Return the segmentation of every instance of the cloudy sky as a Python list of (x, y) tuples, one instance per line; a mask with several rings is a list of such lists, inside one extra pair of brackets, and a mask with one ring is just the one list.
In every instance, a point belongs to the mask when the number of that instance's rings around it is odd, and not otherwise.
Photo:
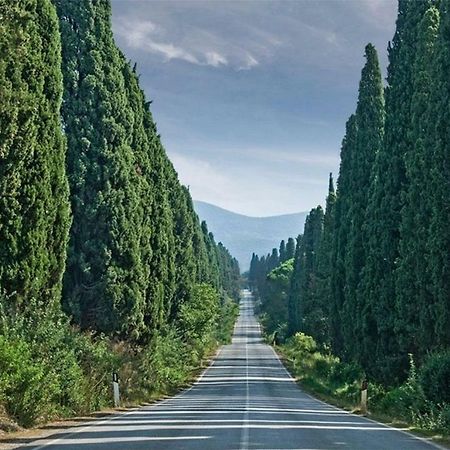
[(153, 101), (152, 111), (168, 155), (173, 161), (182, 182), (189, 186), (193, 197), (246, 215), (263, 216), (308, 210), (322, 202), (326, 194), (328, 174), (331, 170), (337, 175), (340, 147), (346, 119), (354, 110), (365, 45), (370, 41), (377, 47), (384, 70), (386, 66), (386, 46), (393, 35), (396, 12), (396, 0), (322, 0), (272, 1), (112, 0), (113, 27), (117, 43), (129, 59), (136, 62), (147, 97)]

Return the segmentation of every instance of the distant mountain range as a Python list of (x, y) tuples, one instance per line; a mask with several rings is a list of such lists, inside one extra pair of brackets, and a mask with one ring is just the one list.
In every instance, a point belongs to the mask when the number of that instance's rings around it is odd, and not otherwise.
[(252, 217), (235, 213), (205, 202), (194, 201), (195, 209), (201, 220), (206, 220), (209, 229), (214, 235), (217, 242), (221, 241), (239, 262), (242, 272), (248, 271), (252, 253), (256, 253), (261, 256), (271, 252), (272, 248), (278, 247), (282, 239), (294, 237), (303, 232), (304, 224), (307, 212), (265, 217)]

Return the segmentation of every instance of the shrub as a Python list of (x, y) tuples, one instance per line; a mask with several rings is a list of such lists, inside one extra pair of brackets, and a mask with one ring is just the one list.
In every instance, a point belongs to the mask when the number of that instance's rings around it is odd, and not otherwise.
[(227, 344), (231, 342), (231, 340), (236, 320), (239, 314), (239, 308), (238, 304), (229, 297), (225, 296), (221, 305), (219, 317), (217, 323), (217, 329), (215, 335), (218, 342), (222, 344)]
[(292, 350), (299, 354), (306, 355), (306, 354), (315, 352), (317, 349), (317, 345), (315, 341), (312, 337), (300, 332), (294, 335), (291, 339), (290, 343), (289, 343), (292, 348)]
[(443, 352), (435, 353), (429, 356), (421, 367), (419, 374), (419, 381), (426, 398), (436, 404), (450, 403), (450, 350), (448, 350)]
[(332, 366), (330, 371), (329, 378), (331, 382), (335, 384), (339, 384), (352, 383), (361, 381), (364, 377), (364, 373), (360, 366), (354, 363), (346, 363), (342, 362), (337, 359), (336, 363)]
[[(175, 329), (171, 328), (166, 328), (156, 335), (150, 343), (141, 350), (141, 357), (138, 370), (141, 381), (137, 380), (135, 384), (139, 384), (144, 387), (144, 392), (156, 394), (161, 393), (170, 392), (175, 388), (185, 383), (188, 379), (192, 369), (191, 362), (187, 350), (186, 344), (182, 342), (181, 338)], [(193, 359), (197, 360), (196, 355)]]
[(46, 377), (45, 365), (33, 360), (30, 347), (24, 340), (10, 339), (4, 336), (0, 336), (0, 401), (4, 404), (6, 412), (21, 425), (26, 426), (32, 425), (37, 419), (39, 415), (45, 413), (50, 398), (55, 387), (53, 382)]

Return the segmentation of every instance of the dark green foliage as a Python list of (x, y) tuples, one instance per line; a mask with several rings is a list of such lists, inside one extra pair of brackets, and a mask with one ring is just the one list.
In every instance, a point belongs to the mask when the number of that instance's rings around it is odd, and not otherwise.
[[(318, 294), (319, 298), (329, 292), (331, 302), (326, 299), (318, 300), (331, 305), (329, 322), (331, 330), (331, 341), (334, 349), (337, 353), (359, 361), (365, 357), (362, 328), (368, 320), (364, 316), (367, 312), (362, 302), (361, 287), (361, 280), (366, 258), (364, 245), (368, 237), (362, 233), (365, 221), (372, 167), (377, 154), (380, 150), (383, 138), (384, 114), (384, 102), (382, 81), (376, 49), (369, 43), (365, 48), (366, 63), (362, 71), (356, 112), (348, 121), (346, 135), (342, 144), (340, 169), (338, 181), (337, 199), (331, 198), (332, 208), (336, 209), (328, 219), (326, 240), (322, 244), (329, 248), (321, 250), (330, 254), (328, 261), (322, 255), (323, 264), (333, 269), (328, 272), (330, 286)], [(330, 237), (330, 221), (332, 224), (334, 237)]]
[(269, 272), (274, 269), (280, 264), (280, 260), (278, 252), (279, 251), (275, 248), (273, 248), (272, 253), (267, 255), (267, 267)]
[(280, 263), (282, 263), (286, 261), (286, 255), (287, 257), (286, 250), (286, 245), (284, 240), (282, 240), (280, 244), (279, 251), (279, 255)]
[(419, 378), (420, 384), (427, 399), (436, 404), (450, 404), (450, 348), (447, 351), (430, 355), (424, 362), (420, 369)]
[(450, 218), (450, 154), (449, 150), (450, 142), (449, 130), (450, 126), (450, 83), (448, 75), (450, 67), (450, 1), (442, 0), (440, 9), (441, 21), (436, 47), (436, 52), (434, 70), (434, 89), (431, 97), (428, 123), (432, 126), (431, 132), (433, 133), (432, 160), (430, 164), (429, 191), (429, 198), (432, 213), (427, 243), (429, 251), (426, 260), (426, 266), (429, 271), (432, 285), (431, 292), (433, 299), (433, 304), (428, 306), (434, 310), (433, 320), (435, 339), (434, 346), (444, 348), (450, 347)]
[(0, 314), (0, 403), (5, 406), (6, 412), (21, 425), (28, 426), (56, 417), (80, 414), (107, 406), (111, 403), (109, 376), (118, 361), (104, 339), (99, 338), (95, 340), (69, 327), (67, 318), (49, 311), (42, 311), (34, 305), (34, 316), (25, 318), (15, 314)]
[(356, 117), (353, 114), (348, 120), (346, 126), (346, 134), (342, 142), (341, 155), (340, 172), (337, 184), (337, 197), (335, 207), (335, 226), (332, 253), (332, 260), (333, 270), (331, 274), (331, 281), (332, 301), (330, 307), (330, 335), (333, 351), (341, 356), (344, 352), (344, 343), (342, 331), (342, 323), (341, 314), (343, 310), (344, 299), (345, 275), (345, 258), (349, 232), (348, 213), (350, 209), (351, 187), (351, 181), (352, 153), (355, 146), (357, 131)]
[(221, 279), (221, 287), (231, 298), (238, 299), (240, 294), (240, 270), (238, 261), (230, 254), (228, 250), (223, 244), (219, 242), (218, 246), (219, 258), (219, 263)]
[(236, 263), (223, 246), (217, 246), (205, 227), (200, 227), (188, 190), (180, 185), (177, 175), (162, 146), (144, 94), (139, 85), (138, 77), (115, 45), (111, 31), (109, 2), (86, 0), (80, 2), (54, 0), (59, 12), (63, 42), (63, 63), (65, 87), (63, 118), (69, 145), (68, 167), (74, 220), (71, 232), (68, 268), (65, 279), (64, 307), (82, 327), (144, 341), (167, 323), (175, 321), (183, 305), (192, 299), (192, 290), (197, 282), (207, 282), (237, 298), (239, 271)]
[(299, 276), (301, 269), (301, 265), (300, 250), (302, 243), (303, 235), (298, 235), (296, 242), (296, 247), (294, 255), (293, 272), (291, 278), (290, 287), (288, 297), (288, 334), (293, 335), (298, 328), (299, 306), (299, 302), (297, 296), (300, 291), (301, 287), (301, 280)]
[(266, 289), (265, 287), (264, 295), (261, 299), (261, 310), (264, 315), (262, 323), (267, 333), (279, 332), (286, 327), (288, 318), (288, 298), (293, 268), (294, 259), (290, 259), (281, 264), (267, 274)]
[(219, 342), (223, 344), (230, 344), (231, 342), (235, 324), (237, 318), (239, 314), (239, 307), (238, 303), (231, 298), (227, 296), (222, 303), (220, 309), (217, 325), (216, 337)]
[(396, 293), (398, 314), (399, 318), (397, 322), (401, 351), (414, 353), (418, 356), (436, 345), (436, 323), (440, 314), (434, 304), (432, 288), (431, 271), (428, 265), (430, 258), (430, 244), (429, 240), (430, 226), (434, 206), (431, 199), (435, 198), (434, 187), (431, 182), (433, 162), (433, 156), (429, 149), (434, 145), (434, 123), (428, 123), (430, 105), (439, 98), (431, 99), (432, 90), (434, 83), (433, 67), (435, 54), (435, 44), (439, 26), (439, 11), (432, 5), (423, 16), (419, 24), (417, 51), (415, 57), (415, 68), (413, 80), (413, 93), (411, 105), (410, 139), (414, 146), (404, 156), (407, 181), (405, 188), (401, 213), (399, 252), (399, 261), (396, 271)]
[(294, 266), (289, 297), (289, 309), (290, 313), (289, 322), (289, 333), (292, 334), (298, 331), (301, 331), (314, 336), (323, 328), (326, 318), (316, 298), (316, 287), (317, 255), (322, 235), (324, 215), (322, 208), (319, 206), (316, 208), (312, 209), (306, 219), (304, 233), (297, 248), (294, 260)]
[(174, 247), (167, 199), (161, 196), (165, 186), (156, 185), (156, 180), (164, 180), (164, 157), (155, 128), (134, 74), (114, 43), (110, 23), (110, 7), (107, 1), (95, 2), (84, 0), (80, 2), (55, 1), (59, 13), (63, 46), (64, 94), (63, 119), (68, 142), (68, 168), (73, 216), (68, 264), (64, 285), (64, 307), (83, 328), (91, 328), (109, 333), (117, 333), (137, 338), (148, 331), (148, 327), (158, 327), (163, 320), (168, 301), (174, 290), (168, 278), (173, 268), (174, 254), (166, 250)]
[(286, 260), (294, 258), (295, 254), (295, 249), (296, 245), (295, 240), (291, 237), (290, 237), (287, 242), (286, 247)]
[(25, 310), (33, 299), (46, 307), (59, 308), (62, 275), (64, 271), (69, 220), (68, 186), (65, 171), (65, 144), (60, 125), (60, 109), (62, 93), (61, 59), (57, 17), (54, 8), (49, 0), (35, 0), (16, 2), (0, 0), (0, 96), (1, 100), (0, 123), (0, 291), (9, 307)]
[(344, 346), (352, 359), (360, 362), (371, 357), (372, 348), (366, 350), (363, 335), (370, 334), (371, 317), (367, 320), (365, 306), (362, 302), (361, 275), (365, 265), (366, 256), (364, 246), (365, 242), (372, 237), (361, 232), (365, 223), (372, 167), (376, 156), (380, 151), (383, 140), (384, 118), (384, 98), (381, 74), (376, 49), (369, 43), (365, 50), (366, 63), (362, 71), (357, 106), (355, 116), (357, 130), (353, 148), (350, 150), (348, 172), (344, 175), (340, 170), (340, 176), (347, 177), (346, 186), (347, 192), (340, 189), (339, 198), (346, 196), (346, 209), (341, 211), (340, 221), (335, 224), (338, 229), (342, 223), (347, 233), (345, 248), (343, 248), (345, 282), (343, 302), (341, 312), (342, 327)]
[(368, 332), (365, 346), (367, 353), (378, 362), (372, 365), (373, 376), (383, 381), (392, 382), (399, 376), (403, 379), (407, 374), (408, 363), (407, 352), (399, 353), (399, 345), (395, 329), (402, 326), (402, 318), (397, 316), (395, 307), (396, 285), (395, 277), (399, 254), (401, 214), (407, 182), (404, 157), (413, 147), (411, 129), (411, 103), (413, 98), (414, 78), (417, 68), (414, 63), (417, 50), (418, 25), (431, 2), (421, 1), (400, 1), (396, 33), (389, 51), (388, 84), (386, 91), (386, 118), (384, 142), (376, 158), (372, 175), (365, 228), (365, 234), (371, 238), (366, 241), (365, 248), (367, 259), (364, 271), (363, 291), (366, 304), (370, 310), (366, 313)]
[(314, 323), (317, 328), (315, 334), (317, 341), (321, 344), (330, 343), (330, 310), (332, 303), (332, 297), (331, 276), (333, 269), (333, 240), (335, 224), (334, 220), (335, 210), (336, 196), (332, 174), (330, 172), (328, 195), (326, 201), (326, 208), (323, 223), (323, 231), (316, 257), (316, 281), (314, 297), (317, 304), (316, 307), (320, 314), (321, 319), (319, 323)]

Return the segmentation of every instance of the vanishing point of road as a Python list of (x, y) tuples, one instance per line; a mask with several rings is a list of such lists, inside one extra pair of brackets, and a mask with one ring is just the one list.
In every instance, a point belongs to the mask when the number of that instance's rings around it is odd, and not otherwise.
[(210, 366), (192, 387), (169, 399), (104, 420), (81, 424), (62, 433), (30, 442), (19, 448), (55, 450), (133, 450), (150, 449), (195, 450), (300, 449), (304, 450), (339, 449), (366, 450), (427, 450), (440, 447), (422, 439), (339, 409), (319, 401), (304, 393), (290, 376), (271, 347), (262, 342), (259, 324), (255, 319), (251, 294), (244, 290), (240, 306), (240, 315), (236, 325), (232, 344), (223, 346)]

